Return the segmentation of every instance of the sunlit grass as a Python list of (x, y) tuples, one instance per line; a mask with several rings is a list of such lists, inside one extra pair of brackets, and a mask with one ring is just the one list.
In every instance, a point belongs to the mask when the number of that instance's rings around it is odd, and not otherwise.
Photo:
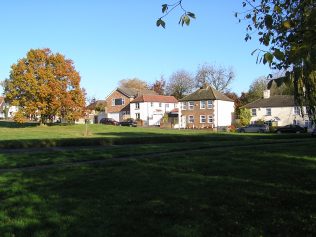
[[(123, 146), (116, 146), (55, 151), (35, 150), (17, 154), (10, 152), (0, 154), (3, 168), (45, 164), (47, 162), (57, 164), (89, 159), (114, 159), (106, 163), (86, 164), (64, 167), (56, 167), (27, 171), (2, 172), (0, 176), (0, 233), (5, 236), (162, 236), (316, 236), (316, 175), (316, 148), (314, 139), (286, 138), (279, 139), (273, 138), (260, 140), (251, 138), (238, 141), (234, 140), (186, 143), (158, 144), (143, 144)], [(129, 156), (130, 160), (116, 161), (115, 157)]]

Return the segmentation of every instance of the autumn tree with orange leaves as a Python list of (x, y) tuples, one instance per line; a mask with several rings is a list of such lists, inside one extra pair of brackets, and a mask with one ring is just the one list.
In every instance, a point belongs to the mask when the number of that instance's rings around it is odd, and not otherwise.
[(13, 105), (18, 106), (25, 117), (32, 119), (40, 119), (41, 124), (58, 117), (70, 121), (74, 121), (83, 115), (85, 104), (85, 92), (80, 86), (80, 75), (75, 69), (72, 60), (67, 59), (60, 53), (53, 54), (50, 49), (31, 49), (27, 54), (25, 58), (20, 59), (17, 63), (12, 65), (9, 79), (4, 80), (4, 89), (6, 101)]

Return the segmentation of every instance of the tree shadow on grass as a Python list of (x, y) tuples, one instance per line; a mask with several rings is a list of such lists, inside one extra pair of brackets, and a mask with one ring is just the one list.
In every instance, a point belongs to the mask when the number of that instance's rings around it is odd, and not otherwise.
[(39, 123), (37, 122), (31, 122), (21, 123), (17, 123), (13, 121), (0, 121), (0, 129), (1, 127), (4, 128), (18, 128), (35, 127), (39, 125)]
[[(114, 133), (105, 133), (103, 134), (99, 133), (95, 134), (99, 137), (66, 138), (44, 139), (26, 139), (4, 140), (0, 140), (0, 148), (14, 149), (17, 148), (37, 148), (44, 147), (83, 146), (96, 146), (113, 145), (136, 144), (143, 144), (164, 143), (185, 142), (208, 141), (211, 139), (222, 140), (240, 140), (240, 138), (233, 136), (225, 136), (221, 135), (217, 136), (211, 135), (197, 135), (175, 134), (161, 134), (146, 132), (132, 132)], [(245, 135), (242, 137), (246, 139)]]
[(64, 169), (54, 169), (42, 171), (10, 173), (0, 176), (0, 205), (2, 212), (0, 216), (0, 232), (5, 235), (28, 236), (199, 236), (314, 236), (316, 232), (315, 215), (316, 211), (315, 172), (315, 159), (307, 160), (302, 147), (296, 154), (294, 147), (282, 152), (277, 149), (265, 152), (263, 148), (254, 152), (242, 151), (238, 153), (231, 149), (228, 154), (218, 151), (187, 156), (186, 154), (167, 159), (147, 160), (109, 163), (105, 166), (101, 165), (82, 166)]

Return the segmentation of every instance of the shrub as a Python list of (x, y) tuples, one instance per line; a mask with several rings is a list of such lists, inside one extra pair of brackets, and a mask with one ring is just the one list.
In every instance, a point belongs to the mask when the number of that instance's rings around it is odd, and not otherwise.
[(25, 123), (26, 121), (26, 119), (23, 113), (24, 112), (19, 111), (17, 112), (16, 113), (13, 118), (14, 121), (20, 124)]

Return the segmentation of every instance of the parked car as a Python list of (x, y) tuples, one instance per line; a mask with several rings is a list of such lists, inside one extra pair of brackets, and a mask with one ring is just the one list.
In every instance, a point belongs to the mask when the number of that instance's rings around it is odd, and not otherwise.
[(134, 119), (130, 118), (128, 119), (127, 119), (121, 122), (119, 122), (119, 125), (122, 126), (137, 127), (137, 123)]
[(275, 132), (280, 134), (281, 133), (304, 133), (306, 132), (305, 128), (298, 126), (300, 125), (295, 125), (289, 124), (291, 125), (287, 125), (282, 127), (277, 128)]
[(99, 123), (107, 125), (119, 125), (119, 122), (118, 122), (112, 118), (102, 118)]
[(258, 132), (260, 133), (269, 132), (269, 126), (265, 124), (250, 124), (250, 125), (242, 127), (237, 129), (237, 131), (242, 133), (247, 132), (251, 133), (252, 132)]
[(311, 136), (316, 137), (316, 128), (314, 128), (311, 134)]

